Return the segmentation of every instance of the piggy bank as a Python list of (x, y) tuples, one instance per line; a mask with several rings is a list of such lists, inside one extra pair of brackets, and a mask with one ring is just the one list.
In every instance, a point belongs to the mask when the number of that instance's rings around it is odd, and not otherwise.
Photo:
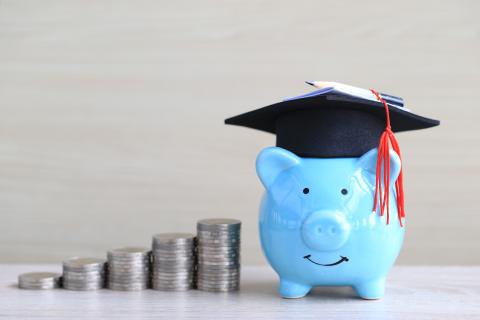
[[(261, 203), (259, 224), (262, 249), (267, 259), (280, 278), (279, 294), (285, 298), (297, 298), (305, 296), (314, 286), (351, 286), (362, 299), (379, 299), (384, 293), (385, 279), (400, 251), (404, 236), (404, 229), (397, 219), (391, 219), (387, 225), (385, 215), (381, 216), (376, 212), (372, 212), (374, 197), (377, 148), (373, 149), (358, 157), (332, 158), (302, 158), (291, 152), (279, 147), (270, 147), (265, 149), (258, 155), (256, 163), (257, 173), (266, 191)], [(394, 186), (400, 172), (401, 164), (400, 157), (390, 149), (390, 186)], [(389, 206), (390, 216), (397, 217), (397, 206), (392, 199)], [(395, 199), (395, 188), (390, 188), (390, 198)]]

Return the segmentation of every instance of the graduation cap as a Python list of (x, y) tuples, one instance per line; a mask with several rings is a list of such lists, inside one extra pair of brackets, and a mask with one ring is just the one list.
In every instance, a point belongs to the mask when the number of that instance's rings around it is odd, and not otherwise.
[[(320, 89), (310, 93), (286, 99), (280, 102), (226, 119), (225, 124), (243, 126), (276, 134), (276, 145), (292, 152), (302, 157), (319, 157), (323, 158), (338, 157), (359, 157), (371, 149), (378, 146), (379, 139), (386, 126), (386, 115), (385, 108), (372, 91), (332, 82), (310, 82)], [(395, 132), (414, 130), (437, 126), (439, 121), (417, 115), (404, 106), (403, 98), (385, 94), (380, 94), (381, 98), (385, 100), (389, 108), (390, 114), (391, 130)]]
[[(319, 90), (302, 95), (293, 97), (271, 105), (226, 119), (225, 124), (243, 126), (276, 134), (276, 145), (292, 152), (301, 157), (329, 158), (342, 157), (358, 157), (378, 146), (377, 177), (375, 196), (375, 212), (378, 198), (384, 197), (383, 202), (380, 198), (381, 215), (386, 204), (389, 192), (382, 193), (382, 184), (380, 178), (382, 165), (385, 172), (389, 171), (389, 145), (401, 156), (399, 147), (393, 132), (407, 131), (427, 128), (439, 125), (439, 121), (421, 116), (414, 113), (404, 105), (404, 100), (396, 96), (333, 82), (306, 82)], [(396, 183), (399, 216), (404, 216), (403, 201), (403, 176), (402, 171)], [(387, 182), (383, 190), (389, 190)]]

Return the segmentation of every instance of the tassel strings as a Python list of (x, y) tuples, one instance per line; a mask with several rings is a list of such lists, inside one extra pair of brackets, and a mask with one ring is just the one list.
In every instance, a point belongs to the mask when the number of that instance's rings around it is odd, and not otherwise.
[[(390, 147), (391, 146), (398, 155), (402, 162), (402, 158), (398, 142), (391, 128), (389, 110), (388, 105), (376, 90), (371, 89), (371, 92), (374, 94), (378, 101), (382, 103), (385, 109), (386, 121), (386, 127), (380, 138), (378, 149), (376, 168), (376, 178), (374, 200), (373, 212), (376, 213), (378, 208), (380, 209), (380, 216), (384, 215), (386, 210), (386, 223), (389, 224), (390, 220), (390, 211), (389, 209), (390, 201), (389, 197), (390, 193)], [(396, 201), (398, 213), (398, 218), (401, 226), (403, 227), (403, 223), (402, 219), (405, 218), (403, 181), (403, 166), (401, 166), (399, 175), (395, 183)], [(382, 168), (383, 170), (383, 189), (382, 186)]]

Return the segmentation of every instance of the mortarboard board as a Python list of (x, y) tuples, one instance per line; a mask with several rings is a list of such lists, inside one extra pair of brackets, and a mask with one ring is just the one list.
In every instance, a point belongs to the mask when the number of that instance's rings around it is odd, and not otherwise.
[[(387, 210), (387, 225), (389, 220), (389, 211), (388, 200), (390, 192), (382, 192), (382, 183), (383, 179), (383, 190), (389, 190), (390, 160), (390, 145), (401, 159), (400, 149), (393, 132), (407, 131), (427, 128), (439, 125), (439, 121), (417, 115), (405, 106), (402, 98), (369, 90), (332, 82), (306, 82), (320, 89), (310, 93), (286, 99), (280, 102), (224, 120), (226, 124), (243, 126), (276, 134), (277, 140), (276, 145), (292, 152), (301, 157), (329, 158), (342, 157), (358, 157), (378, 146), (378, 151), (376, 171), (376, 181), (374, 199), (374, 213), (380, 206), (380, 216)], [(403, 167), (395, 184), (399, 222), (402, 226), (402, 218), (405, 217), (403, 183)]]
[[(311, 84), (321, 88), (310, 93), (286, 99), (280, 102), (236, 116), (226, 119), (224, 123), (234, 125), (243, 126), (276, 134), (277, 139), (276, 145), (292, 152), (302, 157), (357, 157), (378, 146), (379, 139), (386, 126), (386, 115), (384, 105), (371, 90), (363, 89), (333, 82), (312, 82)], [(403, 98), (381, 93), (380, 97), (388, 104), (392, 131), (397, 132), (421, 129), (439, 125), (439, 121), (417, 115), (404, 106)]]

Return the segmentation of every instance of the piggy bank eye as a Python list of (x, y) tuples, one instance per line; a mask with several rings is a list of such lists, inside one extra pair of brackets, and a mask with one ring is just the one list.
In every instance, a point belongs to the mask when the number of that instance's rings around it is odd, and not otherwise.
[(343, 195), (347, 195), (348, 194), (348, 190), (344, 188), (341, 190), (341, 194)]
[(303, 191), (304, 194), (308, 194), (309, 192), (309, 188), (304, 188)]

